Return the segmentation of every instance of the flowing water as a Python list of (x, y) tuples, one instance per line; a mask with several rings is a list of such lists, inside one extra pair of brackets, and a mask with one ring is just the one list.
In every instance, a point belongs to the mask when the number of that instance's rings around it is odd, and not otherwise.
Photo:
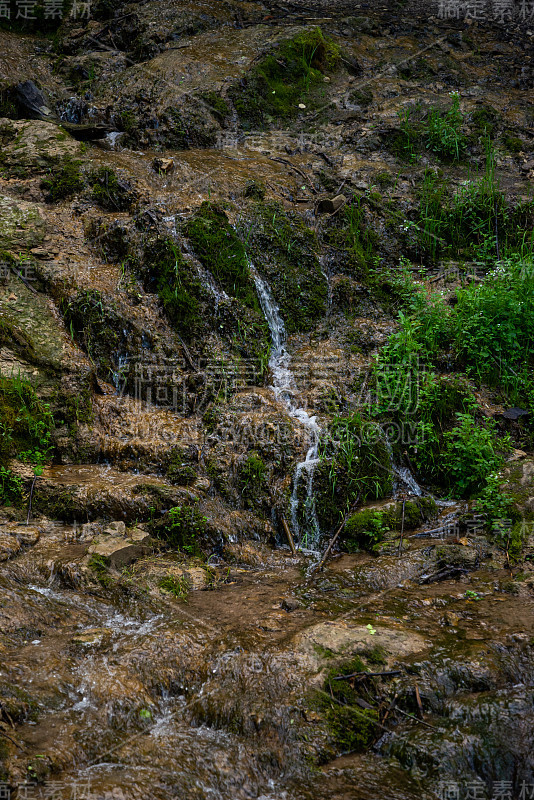
[[(309, 444), (305, 460), (297, 464), (294, 475), (291, 499), (291, 527), (295, 539), (303, 549), (315, 550), (319, 542), (321, 533), (316, 511), (313, 489), (313, 477), (315, 468), (319, 462), (318, 452), (321, 430), (314, 415), (310, 416), (304, 407), (296, 403), (297, 389), (291, 367), (291, 357), (286, 346), (286, 333), (284, 324), (269, 287), (259, 274), (254, 265), (249, 263), (250, 270), (254, 279), (260, 303), (270, 330), (272, 343), (269, 364), (272, 376), (272, 389), (277, 400), (283, 404), (290, 416), (298, 420), (308, 430)], [(298, 516), (299, 506), (299, 488), (303, 475), (306, 481), (306, 498), (303, 511), (304, 525), (300, 525)]]

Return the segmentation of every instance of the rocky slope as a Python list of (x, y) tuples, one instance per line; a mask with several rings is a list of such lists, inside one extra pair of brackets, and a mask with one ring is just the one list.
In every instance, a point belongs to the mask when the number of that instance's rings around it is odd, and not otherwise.
[[(48, 21), (47, 33), (15, 23), (0, 31), (0, 561), (0, 775), (18, 798), (26, 780), (44, 797), (55, 780), (59, 798), (90, 781), (90, 797), (303, 798), (440, 797), (444, 786), (479, 781), (482, 798), (506, 780), (515, 796), (534, 783), (532, 752), (532, 520), (534, 515), (532, 181), (534, 175), (531, 34), (525, 26), (441, 19), (415, 8), (233, 2), (98, 2), (89, 18)], [(318, 555), (338, 531), (333, 560), (317, 571)]]

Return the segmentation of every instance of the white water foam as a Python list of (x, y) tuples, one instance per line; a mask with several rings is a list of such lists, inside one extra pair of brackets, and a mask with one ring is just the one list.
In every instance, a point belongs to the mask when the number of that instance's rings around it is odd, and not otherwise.
[[(295, 397), (297, 390), (290, 364), (291, 358), (285, 345), (286, 339), (285, 327), (277, 305), (266, 282), (261, 277), (253, 264), (249, 262), (249, 268), (254, 280), (261, 306), (271, 334), (272, 345), (269, 365), (272, 376), (272, 390), (277, 400), (283, 404), (290, 416), (300, 421), (309, 433), (309, 446), (305, 460), (297, 464), (294, 476), (291, 500), (291, 525), (293, 535), (298, 542), (312, 548), (317, 545), (320, 535), (320, 528), (317, 517), (313, 492), (313, 475), (316, 466), (319, 462), (318, 451), (321, 430), (314, 416), (310, 416), (304, 408), (296, 404)], [(299, 500), (298, 495), (300, 480), (304, 473), (306, 477), (306, 491), (305, 512), (306, 528), (302, 536), (298, 519)]]

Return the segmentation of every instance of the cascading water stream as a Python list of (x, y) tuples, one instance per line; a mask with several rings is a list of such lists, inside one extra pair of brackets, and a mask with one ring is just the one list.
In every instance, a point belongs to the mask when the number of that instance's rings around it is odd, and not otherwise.
[[(320, 528), (317, 517), (313, 492), (313, 476), (315, 468), (319, 461), (318, 453), (320, 434), (320, 429), (315, 416), (310, 416), (304, 408), (295, 404), (294, 399), (296, 388), (290, 365), (291, 357), (285, 345), (286, 337), (285, 327), (278, 308), (266, 283), (261, 277), (253, 264), (249, 262), (250, 271), (254, 280), (261, 306), (271, 334), (272, 345), (269, 365), (272, 375), (272, 390), (277, 400), (283, 404), (290, 416), (300, 421), (309, 431), (309, 445), (305, 460), (297, 464), (294, 476), (291, 500), (291, 526), (294, 537), (302, 546), (303, 542), (307, 549), (314, 549), (318, 542), (320, 534)], [(299, 499), (298, 492), (301, 478), (304, 473), (307, 479), (305, 509), (305, 534), (301, 537), (298, 516)]]

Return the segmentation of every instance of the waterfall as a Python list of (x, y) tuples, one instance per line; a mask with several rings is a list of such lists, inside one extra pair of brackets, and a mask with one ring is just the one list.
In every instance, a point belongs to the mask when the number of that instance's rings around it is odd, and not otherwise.
[(394, 476), (393, 492), (396, 496), (399, 492), (407, 490), (409, 494), (419, 497), (423, 495), (423, 490), (418, 483), (409, 468), (399, 466), (395, 463), (392, 446), (387, 433), (383, 430), (385, 442), (389, 457), (390, 466)]
[[(272, 343), (269, 365), (272, 376), (272, 390), (277, 400), (283, 404), (290, 416), (300, 421), (309, 431), (309, 445), (305, 460), (297, 464), (294, 475), (291, 502), (291, 524), (293, 536), (300, 544), (304, 544), (306, 548), (313, 549), (318, 543), (320, 535), (320, 528), (316, 512), (313, 490), (313, 476), (315, 468), (319, 461), (318, 452), (321, 431), (315, 416), (310, 416), (302, 406), (296, 405), (294, 398), (296, 387), (290, 365), (291, 357), (285, 345), (286, 333), (284, 324), (269, 287), (259, 274), (253, 264), (249, 262), (250, 271), (254, 281), (262, 309), (270, 331)], [(302, 538), (298, 519), (298, 509), (299, 505), (298, 492), (301, 479), (304, 474), (306, 478), (305, 528)]]

